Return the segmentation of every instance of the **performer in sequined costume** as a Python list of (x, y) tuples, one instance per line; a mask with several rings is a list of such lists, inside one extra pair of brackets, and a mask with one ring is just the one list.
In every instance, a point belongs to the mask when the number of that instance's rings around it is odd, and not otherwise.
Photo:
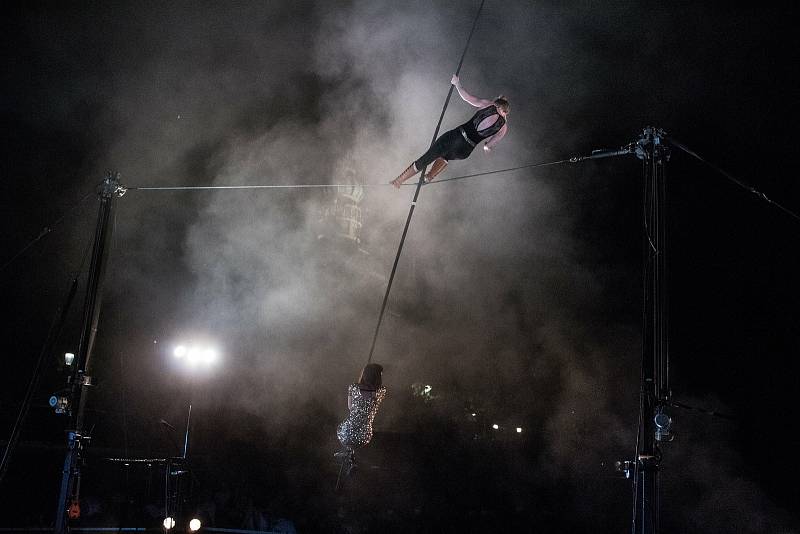
[(337, 427), (337, 436), (343, 447), (342, 451), (336, 453), (336, 457), (347, 458), (352, 464), (355, 449), (367, 445), (372, 439), (374, 418), (386, 394), (386, 388), (382, 386), (382, 365), (371, 363), (363, 367), (359, 382), (348, 387), (348, 402), (349, 416)]
[(451, 81), (464, 101), (475, 107), (480, 108), (471, 119), (460, 126), (441, 135), (425, 153), (390, 183), (397, 188), (428, 165), (433, 163), (425, 178), (428, 183), (444, 170), (450, 160), (467, 159), (478, 144), (484, 141), (483, 150), (488, 153), (507, 133), (507, 117), (509, 110), (509, 104), (506, 98), (501, 95), (493, 100), (480, 98), (470, 95), (461, 85), (457, 75), (453, 75)]

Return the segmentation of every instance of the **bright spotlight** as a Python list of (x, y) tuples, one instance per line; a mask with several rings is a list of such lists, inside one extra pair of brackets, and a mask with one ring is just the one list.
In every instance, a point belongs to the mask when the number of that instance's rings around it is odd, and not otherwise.
[(203, 351), (203, 359), (206, 364), (210, 365), (216, 362), (217, 358), (217, 353), (213, 348), (208, 348)]
[(189, 522), (189, 527), (190, 531), (194, 532), (198, 531), (201, 527), (201, 522), (199, 519), (195, 518)]
[(522, 433), (522, 428), (520, 427), (516, 427), (516, 432), (518, 433)]
[(74, 361), (75, 357), (75, 354), (70, 352), (66, 352), (64, 356), (65, 363), (67, 366), (71, 366)]
[(492, 427), (493, 429), (497, 430), (499, 429), (499, 425), (497, 424), (493, 424)]
[(170, 517), (166, 517), (163, 522), (163, 524), (164, 528), (168, 530), (174, 527), (176, 523), (175, 522), (174, 518)]
[(200, 344), (193, 344), (177, 345), (174, 350), (175, 357), (184, 361), (186, 366), (191, 368), (204, 367), (210, 367), (219, 361), (219, 352), (214, 346)]
[(187, 359), (189, 363), (194, 364), (200, 360), (201, 356), (201, 350), (196, 347), (190, 347), (187, 352)]

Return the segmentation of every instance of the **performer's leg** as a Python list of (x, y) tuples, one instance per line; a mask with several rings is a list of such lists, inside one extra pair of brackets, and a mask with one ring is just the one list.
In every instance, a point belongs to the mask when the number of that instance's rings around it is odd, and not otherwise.
[(413, 163), (401, 173), (402, 174), (390, 182), (395, 187), (399, 189), (400, 185), (419, 172), (419, 171), (415, 165), (415, 163)]
[(435, 160), (432, 165), (431, 170), (427, 173), (425, 178), (427, 182), (431, 181), (443, 171), (447, 167), (448, 161), (440, 157)]
[(429, 165), (448, 151), (448, 148), (456, 137), (461, 138), (457, 130), (452, 130), (447, 132), (437, 139), (429, 149), (397, 178), (391, 182), (394, 186), (399, 188), (401, 184), (416, 174), (421, 170)]

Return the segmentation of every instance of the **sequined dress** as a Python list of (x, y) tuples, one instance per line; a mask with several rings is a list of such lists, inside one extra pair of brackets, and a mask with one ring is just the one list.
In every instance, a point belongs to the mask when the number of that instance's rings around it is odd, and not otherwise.
[(348, 394), (350, 409), (348, 417), (337, 427), (337, 437), (345, 448), (355, 448), (363, 446), (369, 443), (373, 433), (372, 424), (379, 407), (386, 394), (386, 388), (381, 385), (374, 396), (366, 390), (362, 396), (357, 384), (351, 384), (348, 389)]

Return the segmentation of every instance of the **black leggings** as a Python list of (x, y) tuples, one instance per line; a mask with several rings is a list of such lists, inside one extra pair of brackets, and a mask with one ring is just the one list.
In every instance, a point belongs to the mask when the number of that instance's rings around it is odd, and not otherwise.
[(430, 164), (437, 158), (442, 158), (447, 161), (452, 160), (467, 159), (474, 149), (473, 145), (469, 144), (462, 134), (460, 128), (448, 131), (438, 138), (434, 143), (419, 159), (414, 162), (415, 166), (418, 171)]

